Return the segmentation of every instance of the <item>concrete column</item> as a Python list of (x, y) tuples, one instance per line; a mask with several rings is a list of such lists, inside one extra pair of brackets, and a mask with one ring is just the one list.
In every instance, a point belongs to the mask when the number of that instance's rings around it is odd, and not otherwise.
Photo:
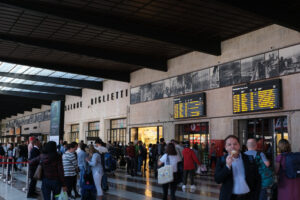
[(79, 143), (82, 139), (86, 144), (86, 140), (84, 128), (84, 122), (80, 122), (79, 125)]
[(299, 125), (300, 119), (300, 111), (296, 111), (296, 112), (291, 113), (290, 121), (291, 125), (287, 127), (291, 127), (291, 130), (287, 130), (289, 131), (289, 141), (291, 142), (292, 150), (292, 151), (297, 152), (299, 152), (300, 150), (300, 123)]

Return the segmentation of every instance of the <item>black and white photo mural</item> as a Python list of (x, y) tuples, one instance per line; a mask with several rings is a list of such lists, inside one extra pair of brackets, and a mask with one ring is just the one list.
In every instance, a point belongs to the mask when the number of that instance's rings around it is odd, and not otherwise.
[(276, 50), (271, 52), (265, 53), (265, 61), (264, 63), (266, 71), (266, 78), (270, 78), (279, 76), (279, 55), (278, 50)]
[(220, 86), (221, 87), (229, 86), (230, 85), (239, 84), (241, 81), (241, 71), (240, 60), (236, 61), (235, 61), (223, 64), (219, 66)]
[(21, 126), (34, 123), (46, 121), (50, 120), (50, 110), (48, 110), (46, 111), (29, 115), (16, 119), (10, 121), (6, 124), (6, 128), (18, 127)]
[[(216, 88), (223, 87), (260, 80), (296, 73), (300, 73), (300, 44), (272, 51), (246, 58), (222, 64), (208, 68), (159, 81), (147, 84), (137, 87), (131, 89), (131, 104), (164, 98), (172, 97), (184, 94), (187, 94)], [(32, 116), (28, 121), (35, 121), (34, 116)]]
[(219, 76), (219, 66), (215, 66), (210, 68), (209, 69), (210, 83), (210, 87), (208, 88), (212, 89), (214, 88), (218, 88), (220, 87)]
[(184, 79), (184, 93), (191, 93), (192, 91), (192, 78), (191, 73), (187, 73), (189, 74), (185, 74), (183, 75)]
[(164, 81), (163, 96), (165, 98), (172, 96), (171, 95), (171, 80), (169, 79), (164, 79), (166, 80), (162, 80)]
[(209, 69), (205, 69), (200, 71), (194, 72), (191, 73), (192, 78), (192, 82), (193, 92), (209, 89), (210, 85), (210, 81), (209, 80), (210, 76), (209, 75)]
[(282, 49), (279, 50), (279, 74), (282, 75), (286, 75), (298, 72), (300, 72), (300, 45), (296, 45), (296, 46), (289, 47)]
[(164, 81), (160, 81), (156, 82), (153, 82), (152, 85), (151, 89), (152, 91), (152, 100), (159, 99), (163, 98), (164, 94), (163, 95), (164, 91)]
[(134, 87), (136, 88), (131, 88), (130, 103), (133, 104), (141, 102), (141, 92), (140, 87)]
[(192, 81), (192, 91), (195, 92), (199, 91), (200, 89), (200, 80), (199, 76), (200, 77), (199, 75), (200, 71), (195, 71), (197, 72), (193, 72), (191, 73)]
[(179, 75), (179, 76), (171, 78), (170, 80), (171, 96), (174, 96), (184, 94), (184, 75)]
[(152, 86), (150, 82), (149, 84), (143, 85), (140, 87), (141, 93), (141, 102), (144, 102), (152, 100), (152, 95), (151, 86)]
[(248, 58), (242, 59), (241, 62), (241, 82), (248, 82), (258, 80), (265, 79), (266, 75), (266, 72), (264, 64), (264, 54), (262, 54), (260, 55), (255, 56)]

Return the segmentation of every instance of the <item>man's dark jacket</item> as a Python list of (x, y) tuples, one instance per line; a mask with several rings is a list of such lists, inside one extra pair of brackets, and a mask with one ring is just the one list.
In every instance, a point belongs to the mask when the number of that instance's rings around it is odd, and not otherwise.
[[(40, 155), (40, 150), (37, 148), (35, 147), (34, 146), (30, 152), (30, 155), (29, 160), (32, 160)], [(29, 177), (32, 178), (36, 170), (39, 163), (37, 164), (29, 164)]]
[[(232, 167), (230, 170), (226, 165), (226, 159), (228, 155), (228, 154), (219, 158), (216, 165), (215, 176), (215, 180), (218, 184), (222, 184), (220, 193), (220, 197), (219, 200), (231, 200), (232, 193), (233, 187), (233, 178)], [(253, 157), (248, 156), (242, 153), (242, 157), (244, 165), (246, 178), (246, 181), (250, 189), (250, 199), (253, 200), (258, 200), (259, 198), (260, 186), (260, 176), (258, 172), (258, 168)]]

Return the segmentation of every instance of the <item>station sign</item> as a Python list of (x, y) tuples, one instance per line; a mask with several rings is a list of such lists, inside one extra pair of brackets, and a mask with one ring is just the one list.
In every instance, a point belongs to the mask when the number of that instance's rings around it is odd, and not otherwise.
[(241, 86), (233, 87), (232, 91), (233, 95), (233, 113), (235, 114), (240, 113), (260, 111), (279, 109), (282, 108), (281, 85), (281, 79), (272, 80), (256, 83), (250, 84), (246, 84)]
[(192, 118), (195, 117), (201, 117), (206, 115), (206, 97), (205, 93), (198, 93), (200, 94), (196, 94), (184, 96), (176, 98), (174, 98), (174, 119)]

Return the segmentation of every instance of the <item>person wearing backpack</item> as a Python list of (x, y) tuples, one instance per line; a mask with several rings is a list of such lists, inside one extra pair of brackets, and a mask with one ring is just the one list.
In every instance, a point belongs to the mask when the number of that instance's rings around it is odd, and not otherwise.
[(259, 198), (259, 200), (267, 200), (268, 196), (267, 195), (267, 188), (271, 187), (274, 183), (273, 171), (269, 168), (270, 164), (270, 163), (263, 152), (258, 152), (257, 149), (257, 143), (256, 139), (252, 138), (251, 138), (247, 140), (247, 145), (248, 151), (245, 152), (246, 155), (251, 156), (255, 159), (261, 179), (260, 181), (261, 183), (261, 188)]
[(279, 141), (278, 145), (279, 153), (281, 154), (276, 157), (275, 171), (278, 176), (278, 200), (298, 200), (300, 196), (300, 175), (299, 173), (297, 177), (297, 172), (300, 171), (299, 167), (300, 159), (299, 153), (291, 153), (291, 148), (290, 144), (287, 140), (283, 139)]

